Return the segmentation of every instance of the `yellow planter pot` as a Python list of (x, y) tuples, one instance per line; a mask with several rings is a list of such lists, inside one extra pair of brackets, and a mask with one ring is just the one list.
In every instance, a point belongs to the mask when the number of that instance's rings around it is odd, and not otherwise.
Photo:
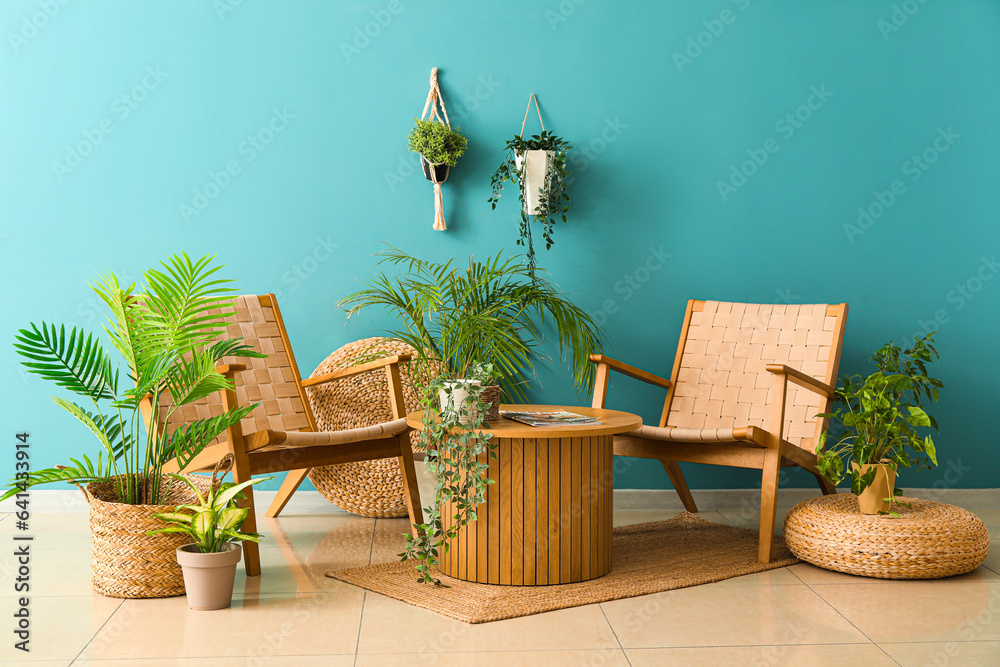
[(893, 497), (896, 476), (896, 472), (885, 462), (874, 464), (858, 464), (852, 461), (852, 468), (860, 471), (862, 475), (866, 473), (872, 468), (878, 468), (875, 478), (871, 484), (858, 496), (858, 502), (861, 513), (871, 515), (889, 511), (891, 503), (885, 500)]

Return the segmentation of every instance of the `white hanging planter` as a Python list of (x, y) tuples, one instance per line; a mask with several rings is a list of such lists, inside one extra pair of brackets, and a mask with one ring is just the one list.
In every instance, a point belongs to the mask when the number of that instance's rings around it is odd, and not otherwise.
[(538, 215), (541, 192), (545, 187), (546, 175), (550, 162), (555, 156), (555, 151), (537, 150), (528, 150), (521, 154), (515, 154), (515, 164), (518, 170), (522, 172), (523, 181), (521, 184), (526, 215)]

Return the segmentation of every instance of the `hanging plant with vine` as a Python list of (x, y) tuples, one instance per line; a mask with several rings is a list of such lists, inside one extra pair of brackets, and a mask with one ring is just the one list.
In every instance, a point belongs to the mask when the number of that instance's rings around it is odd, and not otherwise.
[[(524, 122), (520, 133), (506, 143), (505, 148), (507, 152), (505, 158), (491, 178), (492, 195), (488, 200), (495, 211), (506, 181), (517, 185), (521, 206), (518, 245), (525, 246), (529, 267), (533, 273), (537, 265), (530, 224), (532, 216), (540, 224), (547, 251), (553, 244), (553, 230), (555, 222), (559, 219), (566, 223), (570, 199), (567, 189), (570, 172), (567, 167), (567, 153), (572, 147), (567, 141), (542, 127), (542, 133), (524, 139)], [(545, 160), (544, 177), (536, 184), (529, 173), (529, 151), (544, 151)], [(536, 100), (532, 94), (525, 117), (525, 123), (532, 102)], [(535, 101), (540, 123), (541, 116)], [(535, 154), (536, 159), (541, 159), (541, 155)]]
[[(437, 480), (432, 505), (424, 509), (426, 523), (415, 525), (417, 537), (407, 534), (405, 551), (399, 554), (402, 560), (416, 559), (417, 582), (445, 586), (433, 573), (461, 528), (476, 520), (478, 505), (485, 501), (487, 485), (494, 482), (487, 477), (488, 463), (480, 461), (480, 457), (497, 460), (496, 446), (491, 435), (480, 431), (490, 426), (484, 422), (488, 406), (482, 401), (482, 390), (497, 376), (490, 365), (477, 368), (475, 377), (481, 384), (458, 383), (450, 376), (441, 376), (430, 381), (423, 389), (423, 415), (419, 441), (427, 450), (426, 467)], [(462, 390), (464, 401), (452, 395)]]

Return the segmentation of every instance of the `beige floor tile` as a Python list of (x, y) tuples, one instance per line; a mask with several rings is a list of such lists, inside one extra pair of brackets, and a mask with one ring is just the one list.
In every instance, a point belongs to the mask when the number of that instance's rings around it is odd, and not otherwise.
[(377, 594), (369, 593), (366, 597), (358, 653), (403, 653), (497, 651), (517, 647), (522, 650), (544, 651), (548, 650), (615, 649), (620, 647), (600, 608), (595, 604), (483, 624), (468, 624)]
[(899, 581), (890, 585), (875, 583), (849, 585), (813, 584), (812, 589), (875, 642), (905, 642), (973, 640), (1000, 640), (1000, 582), (987, 581), (968, 583), (946, 580), (925, 580), (921, 581)]
[(3, 667), (67, 667), (73, 663), (73, 661), (69, 659), (64, 660), (49, 660), (27, 661), (3, 661)]
[(243, 559), (238, 567), (235, 594), (309, 593), (330, 589), (335, 586), (335, 580), (325, 577), (325, 572), (329, 570), (358, 567), (369, 564), (370, 547), (350, 546), (340, 546), (330, 540), (317, 545), (260, 549), (261, 576), (251, 578), (245, 577), (245, 564)]
[(896, 663), (874, 644), (812, 645), (778, 645), (754, 647), (747, 646), (645, 649), (627, 649), (626, 653), (631, 667), (661, 667), (665, 665), (696, 665), (700, 667), (731, 667), (735, 665), (795, 665), (799, 667), (841, 667), (845, 665), (864, 665), (868, 667), (895, 667)]
[(73, 660), (118, 608), (122, 604), (121, 600), (95, 595), (84, 597), (30, 597), (30, 608), (31, 619), (30, 654), (26, 654), (14, 648), (10, 626), (13, 607), (4, 599), (5, 638), (0, 645), (0, 665), (6, 665), (14, 661), (23, 661), (27, 657), (30, 661), (59, 660)]
[(790, 572), (788, 568), (777, 568), (779, 569), (770, 570), (753, 574), (735, 577), (715, 583), (716, 586), (750, 586), (773, 585), (801, 585), (802, 583), (800, 579)]
[(419, 665), (425, 665), (437, 667), (585, 667), (589, 665), (607, 667), (627, 667), (629, 663), (621, 649), (600, 650), (533, 651), (495, 652), (375, 654), (359, 655), (356, 663), (357, 667), (407, 667)]
[(353, 667), (356, 656), (350, 655), (284, 656), (260, 656), (249, 664), (247, 657), (214, 657), (210, 661), (203, 658), (150, 659), (96, 660), (78, 660), (73, 663), (73, 667), (203, 667), (207, 664), (217, 667), (246, 667), (250, 664), (260, 667)]
[(1000, 642), (989, 641), (985, 642), (932, 642), (910, 643), (883, 643), (878, 646), (903, 667), (929, 667), (939, 665), (977, 665), (988, 666), (1000, 664)]
[(671, 647), (838, 643), (865, 643), (870, 641), (805, 585), (745, 586), (710, 584), (601, 604), (623, 648), (658, 648)]
[(274, 519), (267, 519), (258, 514), (257, 531), (264, 536), (261, 543), (261, 548), (278, 548), (284, 543), (296, 547), (310, 547), (320, 545), (335, 545), (344, 548), (370, 549), (375, 519), (339, 512), (332, 512), (328, 514), (302, 515), (282, 515)]
[(349, 654), (355, 651), (364, 592), (342, 583), (331, 590), (315, 594), (293, 595), (269, 595), (234, 597), (232, 609), (207, 612), (189, 611), (185, 597), (153, 600), (127, 600), (87, 647), (80, 658), (89, 659), (116, 659), (244, 656)]
[[(91, 592), (91, 548), (44, 549), (32, 546), (31, 551), (30, 575), (31, 595), (36, 596), (89, 596)], [(18, 576), (19, 562), (12, 549), (4, 549), (0, 554), (0, 597), (12, 597), (17, 595), (14, 589), (14, 580)]]
[(398, 554), (402, 552), (405, 547), (405, 540), (404, 533), (409, 529), (409, 520), (405, 517), (395, 519), (378, 519), (375, 528), (370, 556), (370, 563), (385, 563), (399, 560)]
[[(806, 563), (789, 566), (788, 570), (806, 584), (875, 584), (879, 583), (891, 585), (902, 583), (901, 580), (879, 579), (842, 573), (817, 567)], [(984, 567), (980, 567), (975, 570), (966, 574), (935, 581), (945, 581), (957, 583), (973, 583), (985, 581), (1000, 581), (1000, 575)]]
[(35, 549), (52, 548), (90, 548), (90, 539), (89, 518), (87, 514), (40, 514), (33, 514), (29, 522), (29, 531), (21, 531), (16, 528), (16, 522), (10, 521), (0, 522), (0, 537), (5, 543), (9, 541), (11, 535), (15, 534), (34, 536), (33, 545)]

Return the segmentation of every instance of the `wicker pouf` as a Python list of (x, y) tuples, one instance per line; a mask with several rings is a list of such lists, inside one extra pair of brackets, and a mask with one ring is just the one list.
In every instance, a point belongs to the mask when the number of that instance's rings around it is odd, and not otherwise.
[(797, 504), (787, 514), (783, 529), (785, 542), (796, 557), (819, 567), (856, 575), (888, 579), (923, 579), (947, 577), (972, 571), (985, 561), (989, 548), (989, 537), (984, 523), (971, 512), (955, 506), (912, 498), (899, 498), (910, 505), (894, 507), (899, 516), (860, 514), (856, 497), (851, 493), (814, 498)]
[[(132, 505), (119, 503), (114, 485), (110, 482), (94, 482), (86, 486), (90, 511), (92, 586), (95, 591), (106, 596), (120, 598), (157, 598), (183, 595), (185, 591), (181, 567), (177, 564), (176, 548), (193, 541), (185, 534), (166, 534), (146, 535), (148, 531), (164, 528), (169, 525), (152, 515), (157, 513), (174, 512), (176, 505), (197, 502), (196, 496), (188, 486), (164, 474), (161, 483), (167, 490), (163, 505)], [(204, 494), (211, 488), (211, 477), (185, 474)]]
[[(384, 518), (408, 516), (397, 461), (390, 458), (377, 460), (318, 467), (311, 469), (307, 476), (323, 496), (340, 508), (362, 516)], [(380, 369), (306, 389), (319, 430), (340, 430), (373, 425), (392, 420), (385, 371)], [(313, 376), (352, 366), (362, 359), (378, 353), (415, 355), (415, 350), (405, 343), (382, 338), (370, 338), (351, 343), (335, 351), (314, 370)], [(400, 364), (406, 412), (419, 410), (419, 395), (413, 384), (411, 363)], [(415, 444), (418, 436), (414, 431), (410, 437)]]

